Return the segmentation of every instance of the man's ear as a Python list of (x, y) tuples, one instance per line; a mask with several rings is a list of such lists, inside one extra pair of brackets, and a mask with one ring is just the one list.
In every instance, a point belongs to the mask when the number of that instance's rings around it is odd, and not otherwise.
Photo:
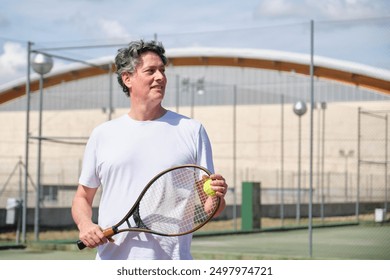
[(131, 87), (132, 75), (130, 73), (126, 72), (125, 72), (121, 74), (121, 77), (123, 82), (127, 87), (128, 88), (130, 89)]

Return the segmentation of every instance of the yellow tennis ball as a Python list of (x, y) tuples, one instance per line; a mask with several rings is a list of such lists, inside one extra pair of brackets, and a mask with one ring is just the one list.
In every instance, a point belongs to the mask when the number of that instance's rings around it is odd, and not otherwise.
[(207, 179), (203, 185), (203, 189), (205, 193), (209, 196), (213, 196), (215, 195), (215, 191), (211, 188), (211, 179)]

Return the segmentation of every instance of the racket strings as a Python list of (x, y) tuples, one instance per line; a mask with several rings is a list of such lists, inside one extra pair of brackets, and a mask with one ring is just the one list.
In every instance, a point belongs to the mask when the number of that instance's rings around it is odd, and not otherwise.
[(203, 170), (191, 167), (187, 167), (170, 171), (157, 179), (149, 188), (142, 199), (139, 206), (139, 215), (143, 225), (150, 230), (163, 234), (172, 235), (184, 234), (198, 228), (208, 221), (218, 205), (218, 199), (215, 197), (209, 197), (203, 190), (204, 176), (209, 176)]

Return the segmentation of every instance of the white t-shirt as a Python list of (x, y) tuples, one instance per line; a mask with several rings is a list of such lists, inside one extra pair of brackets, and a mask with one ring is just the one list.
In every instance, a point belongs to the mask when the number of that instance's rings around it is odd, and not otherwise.
[[(102, 124), (94, 129), (86, 146), (82, 171), (79, 180), (79, 184), (92, 188), (102, 187), (102, 194), (100, 203), (98, 224), (104, 229), (112, 226), (122, 219), (129, 210), (146, 184), (157, 174), (168, 168), (183, 164), (195, 164), (203, 166), (214, 172), (211, 147), (209, 139), (203, 126), (198, 122), (168, 110), (165, 115), (154, 121), (137, 121), (130, 118), (127, 114), (117, 119)], [(178, 237), (165, 237), (144, 233), (126, 232), (114, 235), (115, 243), (110, 242), (98, 247), (96, 259), (192, 259), (190, 252), (192, 234)]]

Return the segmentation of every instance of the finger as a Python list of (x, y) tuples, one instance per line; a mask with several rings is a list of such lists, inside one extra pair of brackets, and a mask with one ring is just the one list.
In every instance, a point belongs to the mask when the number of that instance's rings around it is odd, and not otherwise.
[(227, 188), (226, 182), (223, 180), (213, 180), (211, 183), (212, 186), (219, 187)]
[(83, 239), (83, 243), (88, 247), (90, 248), (94, 248), (98, 246), (108, 242), (108, 240), (104, 235), (100, 227), (98, 227), (93, 230)]
[(212, 186), (212, 188), (216, 193), (219, 197), (224, 197), (226, 195), (227, 189), (226, 187), (222, 186)]
[(224, 180), (223, 176), (220, 174), (213, 174), (209, 176), (211, 177), (210, 178), (213, 180)]

